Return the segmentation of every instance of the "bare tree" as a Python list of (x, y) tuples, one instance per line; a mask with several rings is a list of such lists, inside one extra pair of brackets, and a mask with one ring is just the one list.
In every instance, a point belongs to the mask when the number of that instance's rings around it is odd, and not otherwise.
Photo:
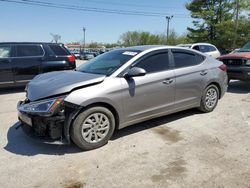
[(52, 37), (52, 42), (58, 43), (59, 40), (61, 40), (61, 36), (59, 34), (55, 34), (51, 33), (50, 34)]

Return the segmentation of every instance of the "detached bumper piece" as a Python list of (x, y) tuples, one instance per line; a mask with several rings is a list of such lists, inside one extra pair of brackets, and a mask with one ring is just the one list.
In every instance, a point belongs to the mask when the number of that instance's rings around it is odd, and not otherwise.
[[(71, 143), (66, 139), (64, 137), (64, 133), (63, 135), (65, 117), (63, 116), (42, 117), (36, 116), (33, 117), (30, 115), (22, 113), (19, 112), (19, 119), (21, 122), (21, 126), (24, 132), (30, 137), (35, 140), (43, 143), (52, 144), (62, 145)], [(28, 122), (33, 122), (31, 123)]]

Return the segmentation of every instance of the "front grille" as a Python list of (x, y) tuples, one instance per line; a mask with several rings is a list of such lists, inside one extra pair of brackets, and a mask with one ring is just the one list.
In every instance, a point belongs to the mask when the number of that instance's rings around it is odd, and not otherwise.
[(222, 62), (228, 66), (239, 66), (243, 65), (244, 61), (243, 59), (225, 59), (221, 60), (224, 61)]

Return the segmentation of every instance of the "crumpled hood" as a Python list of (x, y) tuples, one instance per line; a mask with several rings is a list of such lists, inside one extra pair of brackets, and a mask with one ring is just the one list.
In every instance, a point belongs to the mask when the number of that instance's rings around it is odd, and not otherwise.
[(79, 87), (83, 87), (91, 84), (96, 84), (101, 82), (105, 79), (105, 75), (94, 74), (78, 72), (79, 71), (55, 71), (57, 72), (53, 72), (42, 74), (37, 76), (31, 81), (29, 83), (27, 87), (27, 97), (30, 101), (34, 101), (48, 97), (65, 93), (69, 92), (75, 88)]

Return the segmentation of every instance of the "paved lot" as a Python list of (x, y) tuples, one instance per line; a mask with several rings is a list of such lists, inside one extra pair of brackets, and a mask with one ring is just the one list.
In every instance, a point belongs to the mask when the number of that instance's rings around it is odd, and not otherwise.
[(190, 110), (132, 126), (116, 132), (111, 141), (105, 146), (96, 150), (85, 152), (80, 151), (76, 146), (58, 146), (35, 143), (25, 136), (21, 129), (16, 130), (17, 120), (16, 104), (18, 100), (23, 99), (25, 95), (21, 90), (1, 91), (0, 98), (0, 177), (0, 187), (8, 188), (19, 187), (102, 187), (226, 187), (249, 187), (250, 181), (250, 83), (232, 82), (225, 96), (219, 103), (215, 111), (207, 114), (200, 113), (196, 110)]
[(88, 61), (84, 60), (76, 60), (76, 65), (77, 67), (86, 62)]

